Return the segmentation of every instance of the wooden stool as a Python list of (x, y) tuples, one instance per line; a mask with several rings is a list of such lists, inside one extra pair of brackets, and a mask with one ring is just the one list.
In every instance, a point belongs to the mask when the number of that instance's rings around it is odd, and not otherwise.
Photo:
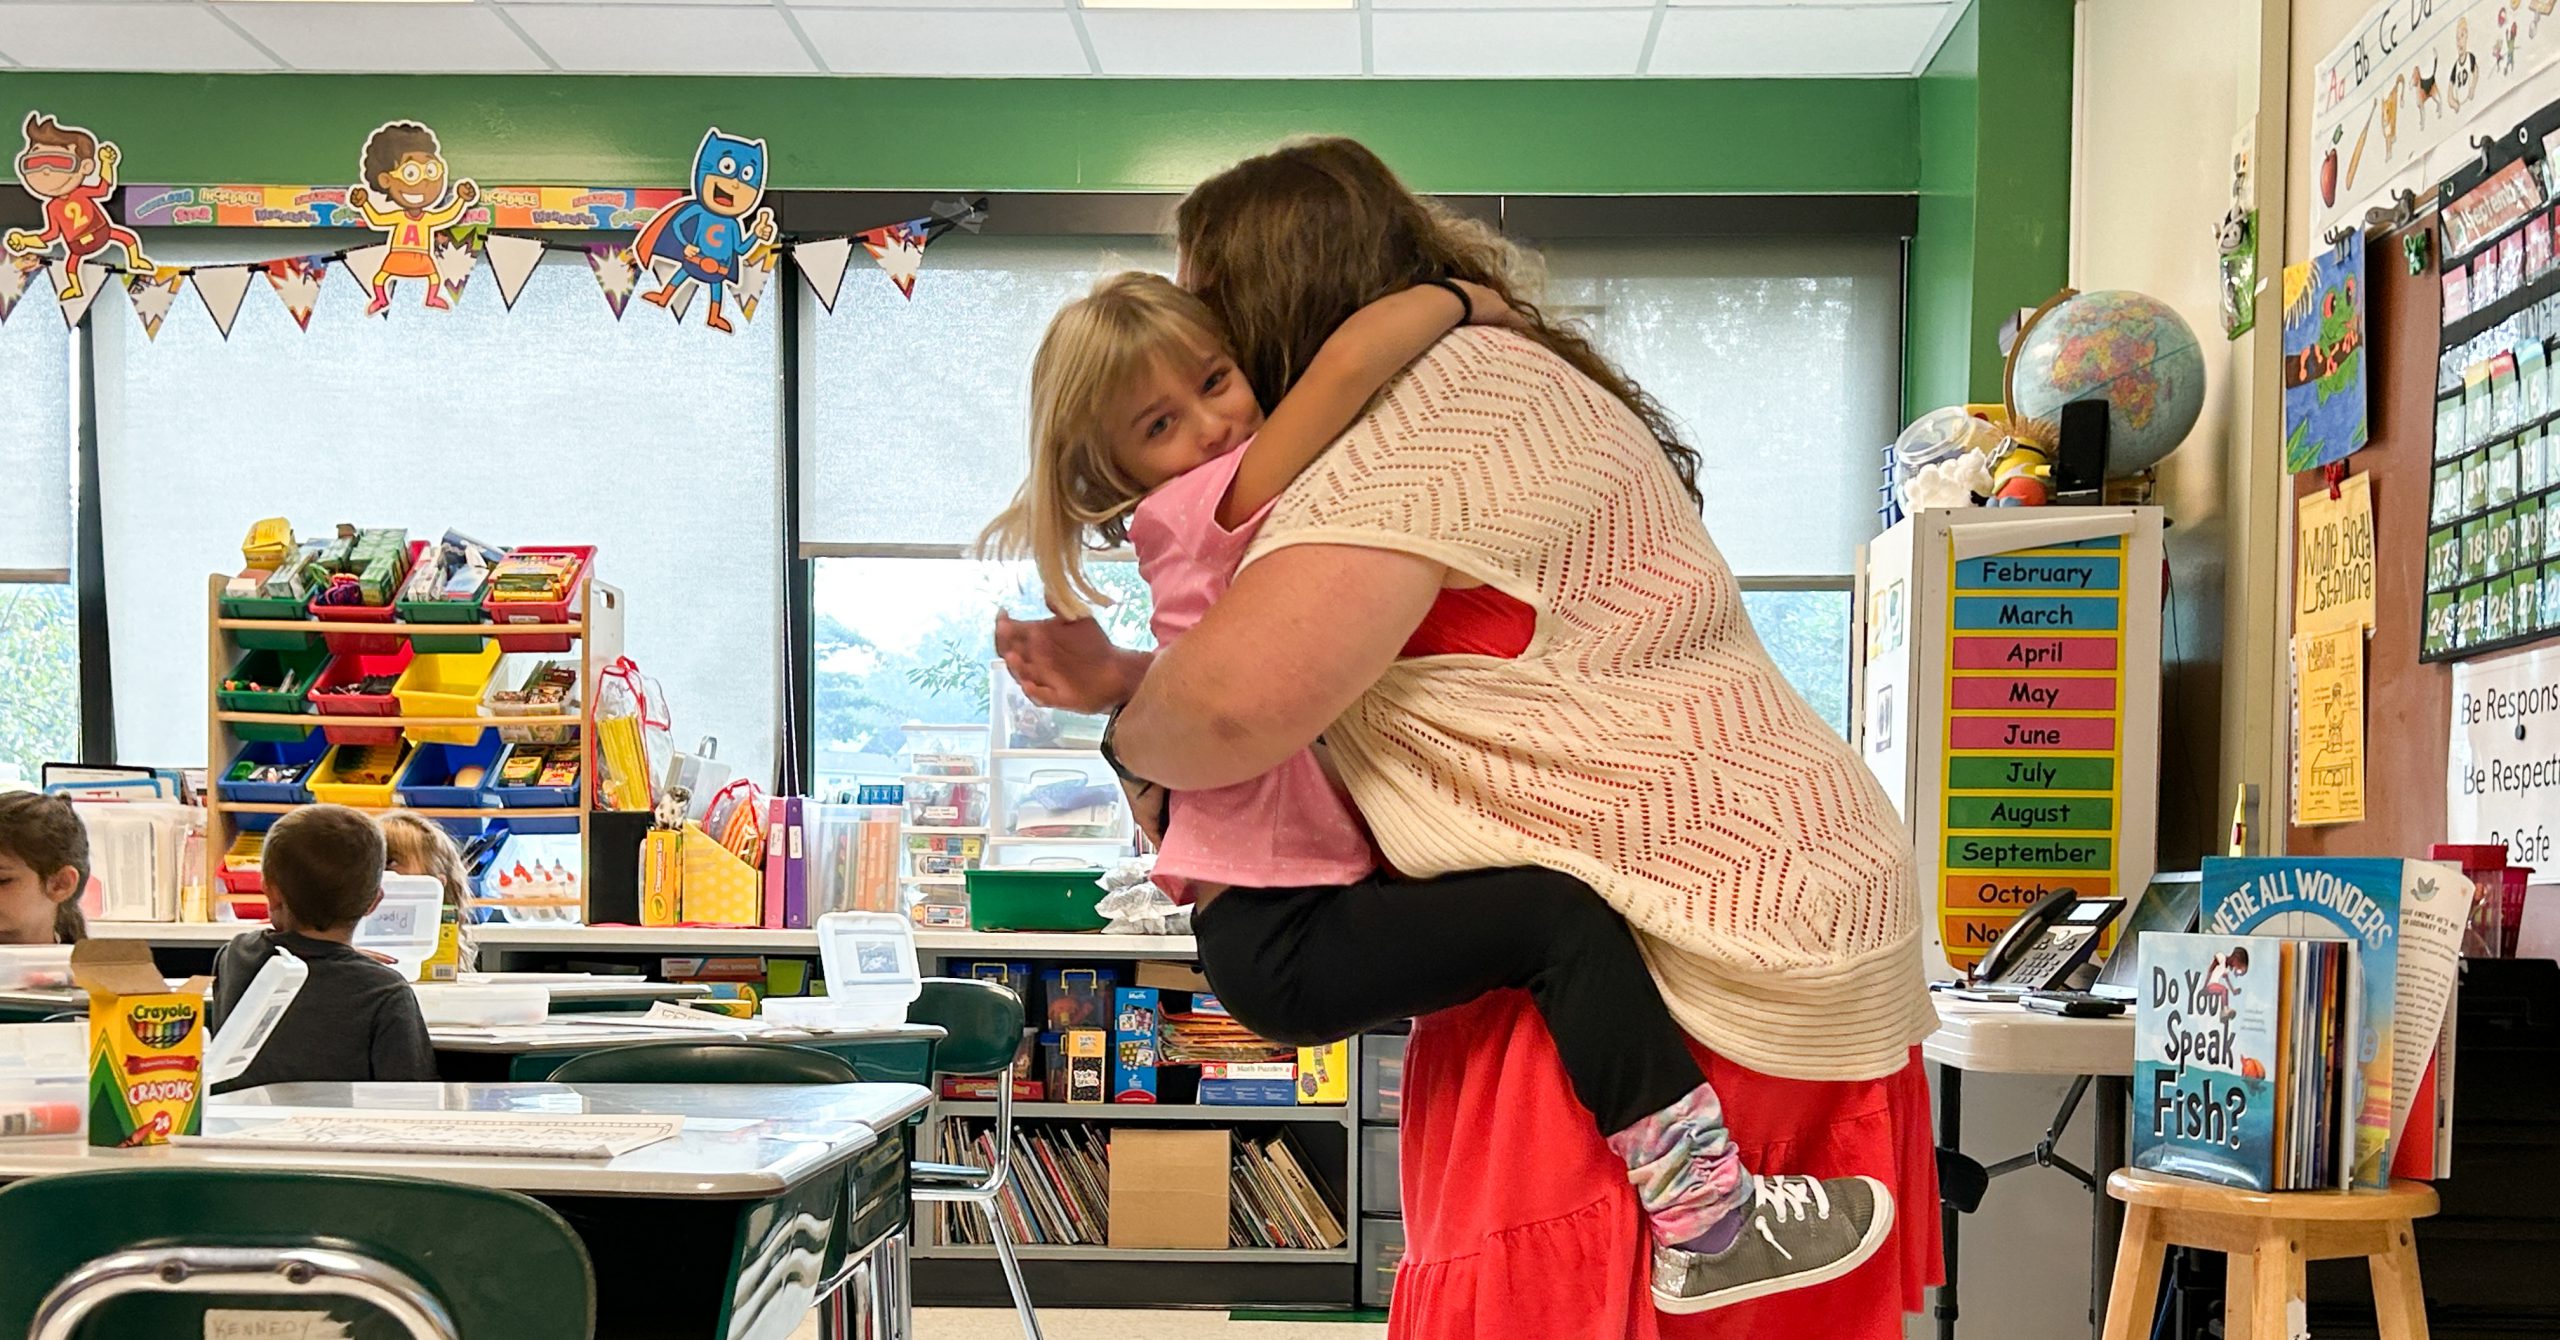
[(2262, 1193), (2133, 1171), (2117, 1171), (2108, 1179), (2107, 1193), (2128, 1205), (2102, 1340), (2150, 1340), (2166, 1247), (2181, 1246), (2225, 1253), (2228, 1264), (2225, 1340), (2297, 1340), (2307, 1333), (2300, 1313), (2308, 1261), (2360, 1257), (2369, 1261), (2381, 1340), (2426, 1340), (2428, 1330), (2414, 1244), (2414, 1221), (2437, 1213), (2438, 1195), (2428, 1184), (2402, 1181), (2381, 1192)]

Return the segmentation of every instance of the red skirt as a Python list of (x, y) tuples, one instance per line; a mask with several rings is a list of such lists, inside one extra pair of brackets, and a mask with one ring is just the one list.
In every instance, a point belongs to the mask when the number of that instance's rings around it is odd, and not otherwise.
[(1417, 1022), (1407, 1053), (1402, 1104), (1401, 1166), (1407, 1249), (1395, 1289), (1390, 1340), (1712, 1340), (1817, 1334), (1832, 1340), (1901, 1340), (1904, 1312), (1921, 1310), (1924, 1290), (1940, 1282), (1940, 1222), (1930, 1098), (1917, 1047), (1905, 1069), (1875, 1082), (1811, 1082), (1763, 1076), (1693, 1047), (1724, 1102), (1730, 1129), (1749, 1168), (1824, 1176), (1868, 1174), (1893, 1189), (1897, 1202), (1893, 1236), (1876, 1258), (1840, 1280), (1685, 1318), (1659, 1314), (1650, 1303), (1648, 1237), (1624, 1171), (1570, 1088), (1549, 1033), (1524, 992), (1504, 991)]

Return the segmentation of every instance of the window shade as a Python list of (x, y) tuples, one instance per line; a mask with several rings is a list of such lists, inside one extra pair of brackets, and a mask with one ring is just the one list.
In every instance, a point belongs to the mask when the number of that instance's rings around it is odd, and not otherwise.
[(74, 478), (71, 405), (72, 338), (63, 326), (46, 279), (31, 275), (28, 289), (0, 333), (0, 445), (0, 579), (59, 582), (68, 580), (74, 529)]

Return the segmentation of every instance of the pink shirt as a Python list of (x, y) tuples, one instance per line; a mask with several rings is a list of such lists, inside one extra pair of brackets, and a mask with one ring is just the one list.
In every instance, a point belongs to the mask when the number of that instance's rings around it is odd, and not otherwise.
[[(1154, 881), (1179, 901), (1190, 901), (1185, 884), (1193, 880), (1266, 888), (1348, 884), (1372, 874), (1377, 864), (1364, 827), (1309, 750), (1302, 750), (1259, 778), (1215, 789), (1171, 793), (1166, 834), (1155, 868)], [(1128, 534), (1153, 600), (1152, 630), (1160, 646), (1169, 646), (1191, 629), (1226, 590), (1270, 508), (1266, 506), (1234, 531), (1220, 527), (1216, 513), (1246, 453), (1241, 446), (1162, 485), (1138, 504)]]

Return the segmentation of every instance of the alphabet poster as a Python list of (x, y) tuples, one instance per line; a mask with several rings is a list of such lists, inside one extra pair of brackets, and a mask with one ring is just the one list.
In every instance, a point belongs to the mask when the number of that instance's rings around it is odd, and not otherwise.
[(2310, 235), (2316, 239), (2335, 226), (2361, 224), (2365, 210), (2404, 188), (2423, 193), (2473, 155), (2468, 138), (2475, 133), (2501, 134), (2560, 87), (2560, 26), (2550, 0), (2380, 0), (2314, 70), (2312, 80)]

